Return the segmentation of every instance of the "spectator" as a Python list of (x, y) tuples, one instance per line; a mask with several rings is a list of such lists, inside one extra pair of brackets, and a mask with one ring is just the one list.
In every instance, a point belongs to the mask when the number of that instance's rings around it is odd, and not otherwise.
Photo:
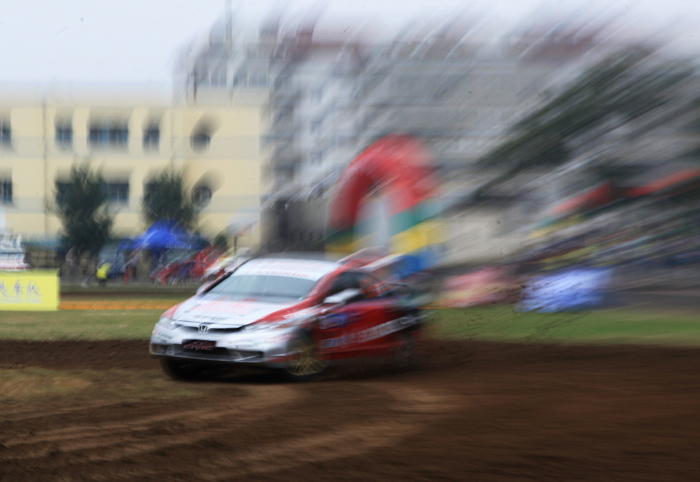
[(76, 261), (75, 248), (71, 247), (66, 255), (65, 259), (66, 265), (66, 275), (69, 280), (74, 276), (75, 272)]

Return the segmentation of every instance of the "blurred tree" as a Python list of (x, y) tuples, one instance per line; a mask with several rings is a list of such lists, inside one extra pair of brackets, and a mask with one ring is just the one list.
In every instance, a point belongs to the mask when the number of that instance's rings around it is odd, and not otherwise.
[(173, 220), (185, 229), (192, 230), (197, 226), (198, 212), (195, 205), (185, 189), (184, 178), (181, 172), (166, 168), (155, 176), (153, 180), (145, 185), (142, 207), (142, 213), (145, 221), (149, 225), (160, 219), (168, 219)]
[(685, 62), (668, 60), (653, 60), (652, 51), (632, 48), (602, 60), (585, 71), (555, 96), (550, 94), (551, 99), (518, 122), (509, 130), (506, 140), (478, 161), (481, 166), (500, 166), (506, 168), (506, 172), (480, 189), (481, 193), (527, 169), (560, 165), (571, 159), (573, 152), (580, 153), (602, 136), (671, 101), (679, 99), (679, 87), (695, 70)]
[(100, 172), (91, 170), (89, 161), (82, 164), (72, 166), (67, 182), (56, 182), (56, 194), (55, 211), (60, 219), (63, 227), (62, 237), (67, 245), (75, 250), (76, 255), (88, 254), (90, 257), (96, 255), (111, 237), (111, 230), (113, 223), (113, 218), (108, 212), (108, 199), (104, 180)]

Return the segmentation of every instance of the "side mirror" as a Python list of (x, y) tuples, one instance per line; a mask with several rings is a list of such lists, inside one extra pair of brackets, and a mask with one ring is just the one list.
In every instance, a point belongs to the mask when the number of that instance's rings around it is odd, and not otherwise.
[(324, 304), (345, 304), (362, 299), (364, 295), (360, 289), (345, 289), (345, 290), (330, 296), (324, 299)]

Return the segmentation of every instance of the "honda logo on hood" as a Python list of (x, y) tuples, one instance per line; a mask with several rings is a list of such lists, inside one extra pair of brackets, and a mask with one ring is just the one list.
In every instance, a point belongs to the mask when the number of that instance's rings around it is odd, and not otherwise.
[(200, 324), (198, 328), (199, 333), (207, 333), (209, 329), (209, 326), (205, 324)]

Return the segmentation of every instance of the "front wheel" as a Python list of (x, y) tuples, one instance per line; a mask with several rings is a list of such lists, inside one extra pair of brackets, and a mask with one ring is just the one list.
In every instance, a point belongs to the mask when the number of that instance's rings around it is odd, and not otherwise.
[(327, 367), (327, 363), (320, 358), (315, 345), (309, 335), (300, 335), (299, 337), (292, 340), (289, 343), (288, 349), (289, 357), (283, 370), (284, 375), (288, 380), (296, 382), (302, 382), (314, 380), (324, 373)]

